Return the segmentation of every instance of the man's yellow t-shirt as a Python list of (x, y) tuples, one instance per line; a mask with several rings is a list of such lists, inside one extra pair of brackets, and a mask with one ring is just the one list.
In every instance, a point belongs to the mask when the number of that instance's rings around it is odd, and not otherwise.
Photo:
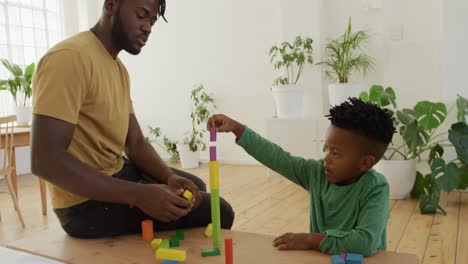
[[(110, 176), (123, 169), (123, 160), (122, 155), (128, 130), (129, 116), (133, 111), (130, 95), (130, 88), (128, 73), (121, 61), (112, 57), (92, 31), (86, 31), (67, 39), (50, 49), (40, 61), (33, 79), (33, 113), (48, 116), (74, 124), (75, 130), (70, 145), (66, 151), (79, 160), (105, 174)], [(53, 184), (49, 184), (52, 200), (53, 208), (66, 208), (88, 200), (86, 197), (81, 197), (68, 192)]]

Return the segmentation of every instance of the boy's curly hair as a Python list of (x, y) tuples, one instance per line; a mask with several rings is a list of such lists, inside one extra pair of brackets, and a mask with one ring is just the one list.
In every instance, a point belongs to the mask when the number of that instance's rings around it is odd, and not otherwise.
[(380, 107), (372, 103), (363, 101), (357, 98), (349, 98), (348, 100), (331, 108), (329, 112), (328, 118), (334, 126), (351, 131), (359, 135), (385, 145), (387, 147), (392, 140), (393, 135), (395, 132), (394, 122), (391, 114), (389, 110), (380, 108)]

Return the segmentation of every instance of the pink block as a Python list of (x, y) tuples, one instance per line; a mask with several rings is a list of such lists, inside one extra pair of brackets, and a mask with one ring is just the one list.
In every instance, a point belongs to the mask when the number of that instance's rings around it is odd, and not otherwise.
[(346, 253), (341, 253), (341, 255), (340, 255), (342, 259), (346, 261)]
[(214, 147), (210, 147), (210, 161), (215, 161), (217, 160), (217, 156), (216, 147), (212, 146)]
[(217, 139), (217, 129), (216, 127), (212, 127), (210, 130), (210, 141), (215, 142)]

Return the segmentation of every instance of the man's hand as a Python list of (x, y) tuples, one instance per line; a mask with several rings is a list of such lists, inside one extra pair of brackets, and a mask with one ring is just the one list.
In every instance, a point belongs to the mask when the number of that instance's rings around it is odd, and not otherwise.
[(276, 247), (280, 250), (299, 250), (314, 249), (318, 249), (322, 240), (325, 238), (325, 235), (320, 233), (286, 233), (274, 239), (273, 244)]
[(168, 186), (169, 186), (176, 189), (183, 189), (182, 194), (185, 189), (189, 190), (192, 194), (193, 195), (192, 200), (193, 208), (197, 208), (199, 205), (201, 201), (201, 196), (199, 190), (199, 188), (190, 180), (175, 174), (172, 174), (172, 175), (168, 177)]
[(135, 205), (147, 214), (162, 222), (170, 222), (175, 221), (188, 214), (192, 208), (192, 204), (181, 196), (184, 190), (185, 189), (178, 189), (162, 184), (141, 184), (141, 190), (138, 195)]
[(239, 139), (242, 135), (246, 127), (242, 124), (222, 114), (216, 114), (209, 118), (207, 122), (207, 128), (209, 131), (212, 127), (216, 127), (218, 132), (233, 132), (237, 139)]

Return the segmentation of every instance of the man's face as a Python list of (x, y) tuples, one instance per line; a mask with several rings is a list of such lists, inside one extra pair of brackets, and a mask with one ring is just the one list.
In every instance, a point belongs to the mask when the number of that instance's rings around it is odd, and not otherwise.
[(327, 151), (324, 159), (325, 163), (325, 174), (329, 183), (336, 184), (346, 184), (354, 182), (366, 169), (364, 164), (363, 164), (365, 157), (363, 149), (367, 147), (366, 139), (347, 130), (339, 128), (333, 125), (330, 125), (327, 131), (325, 143)]
[(142, 48), (146, 43), (151, 33), (152, 28), (157, 19), (157, 15), (158, 10), (157, 8), (158, 0), (121, 0), (117, 13), (113, 18), (112, 35), (113, 41), (121, 48), (131, 54), (136, 55), (140, 53)]

